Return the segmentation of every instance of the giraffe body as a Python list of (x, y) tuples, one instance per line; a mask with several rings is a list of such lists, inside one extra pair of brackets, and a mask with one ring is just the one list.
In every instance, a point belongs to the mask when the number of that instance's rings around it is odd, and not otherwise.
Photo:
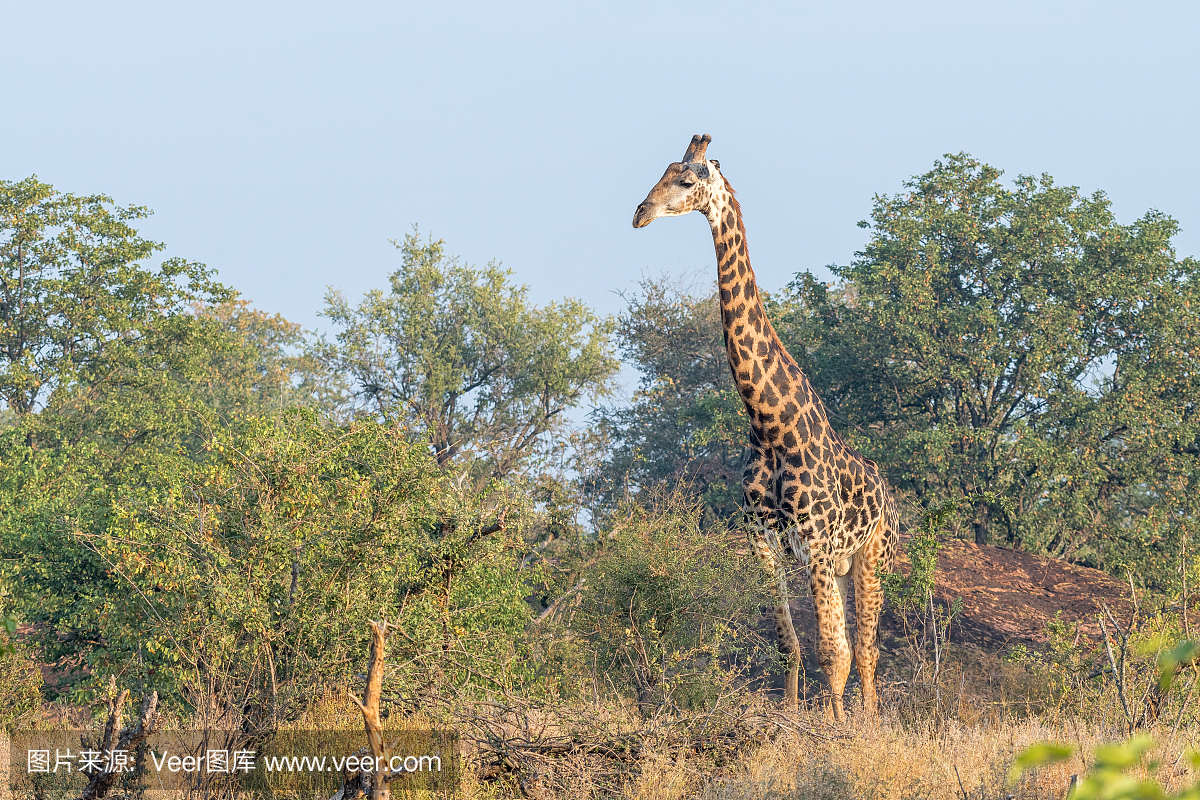
[[(830, 425), (828, 415), (815, 389), (780, 341), (765, 313), (748, 256), (740, 206), (717, 161), (704, 159), (710, 136), (694, 136), (682, 161), (671, 164), (634, 215), (633, 227), (643, 227), (659, 216), (678, 216), (697, 209), (708, 219), (714, 240), (725, 343), (731, 372), (750, 419), (749, 455), (742, 480), (750, 538), (756, 555), (775, 580), (777, 634), (790, 662), (786, 687), (788, 707), (797, 707), (800, 649), (790, 612), (786, 565), (795, 559), (807, 567), (818, 624), (818, 660), (830, 685), (832, 714), (840, 720), (844, 713), (842, 697), (853, 657), (858, 667), (866, 711), (876, 710), (875, 670), (878, 659), (877, 632), (884, 599), (876, 567), (891, 568), (899, 541), (896, 503), (876, 464), (853, 450)], [(856, 627), (854, 640), (849, 635), (846, 617), (850, 582), (854, 585)]]

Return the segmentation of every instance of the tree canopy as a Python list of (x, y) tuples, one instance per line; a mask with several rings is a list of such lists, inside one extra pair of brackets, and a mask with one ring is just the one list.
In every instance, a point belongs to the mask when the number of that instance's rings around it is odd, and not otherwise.
[(133, 348), (155, 339), (176, 337), (192, 302), (221, 302), (229, 297), (229, 291), (215, 282), (205, 266), (180, 259), (168, 259), (154, 269), (145, 264), (164, 246), (140, 237), (131, 224), (150, 215), (148, 210), (139, 206), (118, 207), (105, 195), (78, 196), (64, 193), (31, 177), (19, 182), (0, 181), (0, 403), (20, 416), (54, 400), (57, 393), (106, 381)]
[[(849, 266), (834, 268), (842, 283), (830, 289), (806, 274), (795, 280), (780, 330), (855, 444), (885, 465), (890, 479), (925, 505), (945, 496), (975, 498), (972, 525), (976, 542), (1000, 541), (1111, 567), (1144, 549), (1175, 547), (1178, 515), (1191, 516), (1197, 433), (1198, 372), (1197, 262), (1177, 259), (1170, 243), (1179, 226), (1166, 215), (1152, 211), (1128, 226), (1116, 222), (1105, 194), (1084, 195), (1049, 178), (1021, 176), (1007, 189), (998, 170), (959, 154), (908, 182), (900, 195), (877, 197), (870, 221), (871, 241)], [(999, 493), (1001, 505), (982, 500), (985, 493)]]
[(697, 295), (684, 290), (664, 278), (642, 281), (639, 294), (627, 296), (628, 306), (618, 319), (616, 334), (625, 363), (639, 369), (639, 384), (631, 403), (606, 406), (597, 414), (610, 451), (606, 460), (588, 478), (592, 491), (603, 505), (610, 506), (625, 493), (682, 482), (705, 498), (707, 507), (722, 519), (737, 514), (742, 499), (740, 486), (746, 421), (743, 405), (733, 386), (723, 340), (716, 291)]
[(562, 430), (566, 412), (588, 398), (605, 394), (618, 367), (609, 344), (610, 321), (596, 317), (583, 303), (570, 299), (537, 308), (527, 300), (528, 290), (509, 283), (510, 273), (493, 264), (478, 270), (447, 254), (443, 240), (421, 242), (416, 231), (395, 244), (402, 254), (403, 266), (390, 277), (390, 291), (371, 290), (355, 308), (336, 290), (327, 294), (325, 315), (340, 328), (333, 342), (323, 340), (313, 351), (332, 374), (345, 377), (343, 405), (390, 423), (404, 425), (424, 436), (439, 465), (469, 469), (477, 475), (504, 477), (530, 462), (550, 432)]

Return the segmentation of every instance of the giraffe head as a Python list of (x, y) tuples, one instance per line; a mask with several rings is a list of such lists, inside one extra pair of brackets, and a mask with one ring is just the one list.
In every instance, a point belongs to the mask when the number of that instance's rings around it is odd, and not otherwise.
[(633, 226), (637, 228), (644, 227), (657, 217), (682, 215), (694, 210), (706, 211), (710, 203), (713, 187), (724, 184), (720, 174), (719, 162), (705, 159), (705, 151), (711, 140), (711, 135), (694, 135), (681, 162), (670, 164), (661, 179), (651, 190), (644, 201), (638, 206), (633, 219)]

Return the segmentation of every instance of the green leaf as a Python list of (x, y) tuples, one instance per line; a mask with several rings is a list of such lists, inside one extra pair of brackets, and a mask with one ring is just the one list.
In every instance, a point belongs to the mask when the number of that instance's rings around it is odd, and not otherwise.
[(1023, 750), (1015, 759), (1009, 772), (1009, 781), (1014, 782), (1028, 769), (1039, 767), (1065, 760), (1075, 753), (1076, 747), (1070, 744), (1053, 742), (1038, 742)]
[(1182, 640), (1171, 650), (1160, 654), (1157, 663), (1159, 673), (1158, 684), (1160, 692), (1166, 692), (1172, 683), (1181, 665), (1190, 664), (1194, 662), (1200, 649), (1193, 640)]
[(1121, 744), (1111, 745), (1098, 747), (1095, 752), (1095, 761), (1097, 769), (1106, 770), (1124, 770), (1140, 762), (1145, 753), (1154, 746), (1154, 740), (1148, 735), (1140, 734)]

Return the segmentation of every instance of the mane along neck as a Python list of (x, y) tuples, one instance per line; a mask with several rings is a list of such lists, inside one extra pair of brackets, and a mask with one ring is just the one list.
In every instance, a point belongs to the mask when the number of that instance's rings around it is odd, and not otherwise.
[(809, 381), (783, 345), (766, 315), (748, 254), (746, 233), (740, 205), (728, 180), (723, 177), (724, 186), (714, 190), (706, 214), (713, 236), (718, 268), (718, 285), (725, 344), (731, 371), (756, 433), (769, 440), (779, 413), (776, 403), (781, 393), (795, 392), (794, 399), (803, 404), (812, 403), (814, 427), (826, 428), (828, 424), (827, 412)]
[(767, 319), (748, 254), (746, 233), (741, 208), (734, 191), (727, 178), (722, 175), (723, 187), (713, 191), (712, 198), (705, 215), (709, 222), (714, 242), (718, 271), (718, 284), (723, 325), (732, 367), (737, 356), (739, 360), (745, 360), (751, 356), (737, 352), (736, 342), (752, 330), (756, 338), (772, 341), (782, 350), (782, 346)]

